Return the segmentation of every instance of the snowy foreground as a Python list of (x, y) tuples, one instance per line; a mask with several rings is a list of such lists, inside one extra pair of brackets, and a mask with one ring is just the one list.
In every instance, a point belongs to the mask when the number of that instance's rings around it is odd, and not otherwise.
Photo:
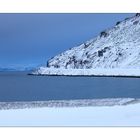
[(128, 77), (126, 76), (135, 77), (140, 77), (140, 69), (114, 69), (116, 68), (108, 69), (70, 69), (54, 68), (40, 67), (39, 69), (31, 73), (34, 75), (58, 75), (73, 76), (124, 76)]
[(108, 106), (100, 106), (72, 107), (51, 107), (35, 108), (15, 109), (4, 110), (0, 110), (0, 126), (140, 126), (140, 104), (139, 102), (135, 103), (133, 99), (122, 99), (124, 100), (115, 101), (120, 103), (120, 105)]

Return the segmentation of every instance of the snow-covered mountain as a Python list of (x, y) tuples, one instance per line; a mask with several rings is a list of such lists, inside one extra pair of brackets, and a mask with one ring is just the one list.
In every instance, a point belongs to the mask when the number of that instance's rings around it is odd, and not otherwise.
[[(80, 45), (81, 46), (74, 47), (54, 57), (47, 62), (46, 72), (44, 73), (48, 74), (52, 71), (51, 69), (66, 69), (70, 70), (85, 69), (89, 70), (90, 69), (113, 69), (111, 68), (118, 69), (139, 69), (140, 67), (140, 14), (138, 13), (134, 16), (126, 19), (120, 22), (117, 22), (115, 26), (109, 29), (107, 29), (103, 31), (96, 37)], [(40, 69), (39, 73), (41, 74), (44, 69)], [(55, 71), (54, 74), (59, 73), (61, 73)], [(49, 68), (50, 70), (48, 73)]]
[(85, 69), (96, 68), (140, 68), (140, 14), (136, 14), (134, 17), (128, 18), (121, 22), (117, 22), (116, 25), (112, 28), (103, 31), (96, 37), (82, 44), (81, 45), (68, 50), (56, 56), (48, 61), (47, 66), (47, 67), (56, 68), (67, 68), (80, 69), (87, 68)]

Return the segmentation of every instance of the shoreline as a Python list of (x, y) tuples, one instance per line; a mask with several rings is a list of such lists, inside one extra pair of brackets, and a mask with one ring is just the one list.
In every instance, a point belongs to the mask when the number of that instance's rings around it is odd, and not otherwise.
[(136, 68), (138, 69), (127, 69), (119, 68), (121, 69), (116, 68), (108, 69), (100, 69), (102, 68), (98, 69), (70, 69), (58, 68), (54, 68), (40, 67), (39, 69), (31, 73), (28, 73), (28, 75), (43, 76), (62, 76), (79, 77), (118, 77), (135, 78), (140, 78), (140, 69)]
[(105, 106), (101, 106), (73, 107), (53, 107), (23, 108), (4, 110), (0, 110), (0, 126), (89, 126), (119, 126), (140, 126), (140, 102), (138, 101), (136, 102), (132, 102), (127, 105), (123, 105)]
[(29, 73), (26, 75), (33, 76), (44, 76), (48, 77), (46, 76), (57, 77), (109, 77), (122, 78), (140, 78), (140, 74), (139, 76), (135, 76), (131, 75), (133, 76), (129, 75), (131, 76), (121, 75), (65, 75), (51, 74), (35, 74)]
[(57, 100), (39, 101), (23, 101), (5, 102), (0, 102), (0, 111), (3, 110), (18, 109), (22, 109), (39, 108), (46, 108), (44, 107), (51, 108), (62, 108), (66, 107), (69, 108), (86, 107), (105, 107), (121, 106), (125, 106), (127, 105), (140, 103), (140, 99), (138, 98), (104, 98), (102, 99), (84, 99), (66, 100)]

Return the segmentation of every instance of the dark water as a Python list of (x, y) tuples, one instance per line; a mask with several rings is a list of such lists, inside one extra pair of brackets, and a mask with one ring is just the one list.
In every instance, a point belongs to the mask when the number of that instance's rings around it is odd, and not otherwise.
[(55, 77), (47, 76), (30, 76), (26, 74), (28, 73), (18, 72), (0, 72), (0, 101), (35, 101), (54, 100), (75, 99), (87, 99), (108, 98), (121, 98), (123, 97), (140, 98), (140, 79), (138, 78), (124, 78), (102, 77), (59, 77), (53, 76)]

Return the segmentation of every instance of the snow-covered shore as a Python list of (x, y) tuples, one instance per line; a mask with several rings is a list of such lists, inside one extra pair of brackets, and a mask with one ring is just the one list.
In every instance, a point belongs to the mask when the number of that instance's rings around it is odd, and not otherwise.
[(132, 104), (124, 106), (117, 106), (119, 105), (113, 106), (106, 106), (98, 107), (100, 106), (92, 107), (73, 107), (53, 108), (49, 107), (41, 108), (19, 109), (4, 110), (0, 110), (0, 126), (140, 126), (140, 103), (136, 103), (138, 104)]
[[(81, 101), (73, 101), (75, 102), (70, 101), (70, 106), (65, 105), (60, 107), (58, 102), (58, 106), (54, 101), (54, 106), (39, 107), (27, 106), (23, 109), (20, 109), (20, 105), (19, 107), (18, 105), (19, 109), (12, 109), (0, 110), (0, 126), (140, 126), (140, 104), (139, 100), (137, 100), (129, 98), (125, 98), (123, 99), (113, 99), (109, 100), (109, 99), (94, 100), (93, 105), (93, 106), (88, 105), (78, 106), (73, 106), (73, 104), (80, 103), (81, 103)], [(83, 103), (85, 103), (84, 99)], [(68, 103), (67, 101), (66, 104)]]
[(110, 69), (70, 69), (54, 68), (40, 67), (40, 68), (33, 72), (31, 73), (34, 75), (57, 75), (72, 76), (119, 76), (134, 77), (140, 77), (140, 69), (118, 69), (114, 68)]
[(126, 105), (134, 103), (140, 103), (140, 99), (130, 98), (105, 98), (103, 99), (86, 99), (70, 100), (57, 100), (41, 101), (32, 101), (24, 102), (26, 101), (12, 102), (0, 102), (0, 110), (17, 109), (34, 108), (51, 107), (81, 107), (98, 106), (109, 106), (122, 105)]

